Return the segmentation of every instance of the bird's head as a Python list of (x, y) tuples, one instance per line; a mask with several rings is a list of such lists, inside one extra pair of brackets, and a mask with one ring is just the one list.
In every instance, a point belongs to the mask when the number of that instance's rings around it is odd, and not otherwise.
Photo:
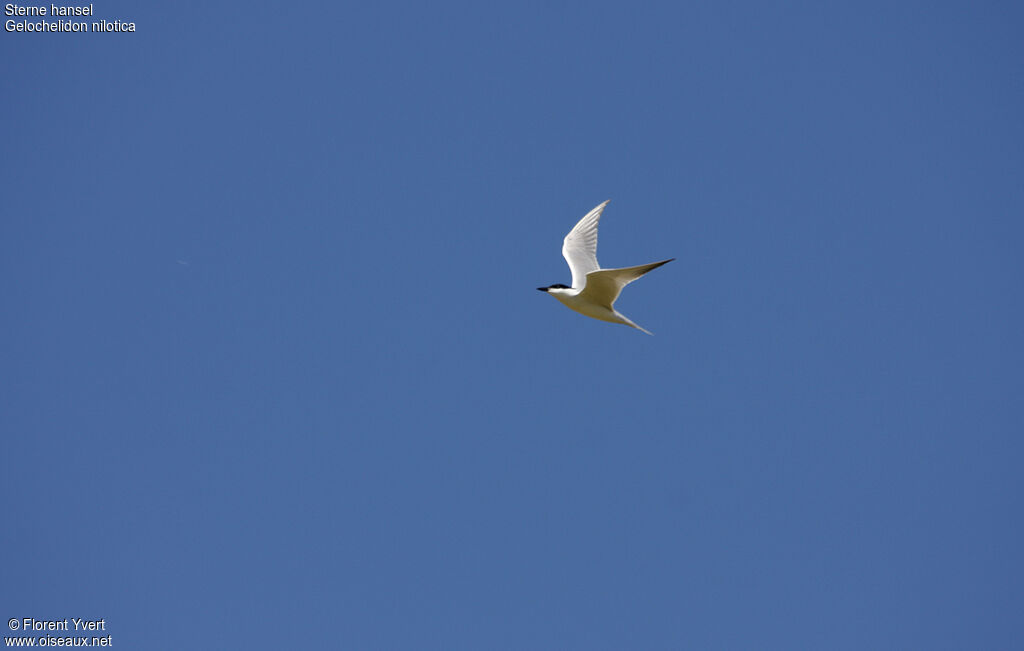
[(556, 294), (557, 293), (561, 293), (561, 290), (567, 290), (571, 288), (563, 284), (554, 284), (547, 287), (538, 287), (537, 289), (540, 291)]

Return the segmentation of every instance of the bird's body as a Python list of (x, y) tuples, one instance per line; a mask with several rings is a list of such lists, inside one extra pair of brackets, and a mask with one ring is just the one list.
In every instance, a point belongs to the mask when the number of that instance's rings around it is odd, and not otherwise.
[(672, 259), (632, 267), (612, 269), (601, 269), (597, 262), (596, 255), (598, 222), (604, 209), (609, 202), (605, 201), (582, 218), (564, 239), (562, 252), (571, 270), (573, 279), (572, 288), (559, 284), (537, 289), (547, 292), (571, 309), (592, 318), (604, 321), (623, 324), (652, 334), (615, 310), (614, 304), (625, 286), (652, 270), (667, 263)]

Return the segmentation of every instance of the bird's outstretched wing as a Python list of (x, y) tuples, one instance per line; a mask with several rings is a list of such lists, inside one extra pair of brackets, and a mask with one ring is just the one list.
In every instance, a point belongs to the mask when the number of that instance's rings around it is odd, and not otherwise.
[(591, 272), (586, 275), (585, 286), (580, 294), (581, 298), (585, 297), (594, 303), (611, 309), (625, 286), (652, 270), (674, 260), (674, 258), (653, 263), (625, 268), (599, 270)]
[(598, 225), (602, 212), (610, 201), (605, 201), (586, 214), (565, 237), (563, 243), (562, 253), (570, 268), (572, 275), (572, 287), (578, 289), (583, 288), (588, 274), (600, 269), (596, 256)]

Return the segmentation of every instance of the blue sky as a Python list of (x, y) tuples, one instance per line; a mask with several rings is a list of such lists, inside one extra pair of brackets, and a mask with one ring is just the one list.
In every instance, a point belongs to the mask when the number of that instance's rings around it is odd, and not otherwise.
[[(0, 40), (3, 206), (0, 225), (2, 497), (0, 616), (105, 619), (114, 643), (127, 648), (1006, 649), (1018, 646), (1024, 604), (1022, 434), (1024, 182), (1024, 10), (1012, 3), (728, 3), (686, 4), (302, 3), (96, 3), (96, 18), (136, 22), (136, 34), (6, 34)], [(598, 258), (607, 267), (678, 258), (630, 287), (616, 306), (656, 336), (578, 316), (533, 288), (569, 280), (560, 239), (586, 211), (607, 198)]]

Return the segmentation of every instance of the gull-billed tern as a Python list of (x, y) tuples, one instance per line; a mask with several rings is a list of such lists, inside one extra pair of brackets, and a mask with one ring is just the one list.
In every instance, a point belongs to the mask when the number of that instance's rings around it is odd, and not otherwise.
[(564, 238), (562, 252), (572, 272), (572, 287), (560, 284), (536, 288), (553, 296), (566, 306), (586, 316), (605, 321), (627, 325), (647, 333), (653, 334), (614, 309), (614, 304), (625, 286), (652, 270), (674, 260), (674, 258), (638, 266), (612, 269), (601, 269), (596, 258), (598, 225), (602, 212), (610, 201), (605, 201), (586, 214)]

